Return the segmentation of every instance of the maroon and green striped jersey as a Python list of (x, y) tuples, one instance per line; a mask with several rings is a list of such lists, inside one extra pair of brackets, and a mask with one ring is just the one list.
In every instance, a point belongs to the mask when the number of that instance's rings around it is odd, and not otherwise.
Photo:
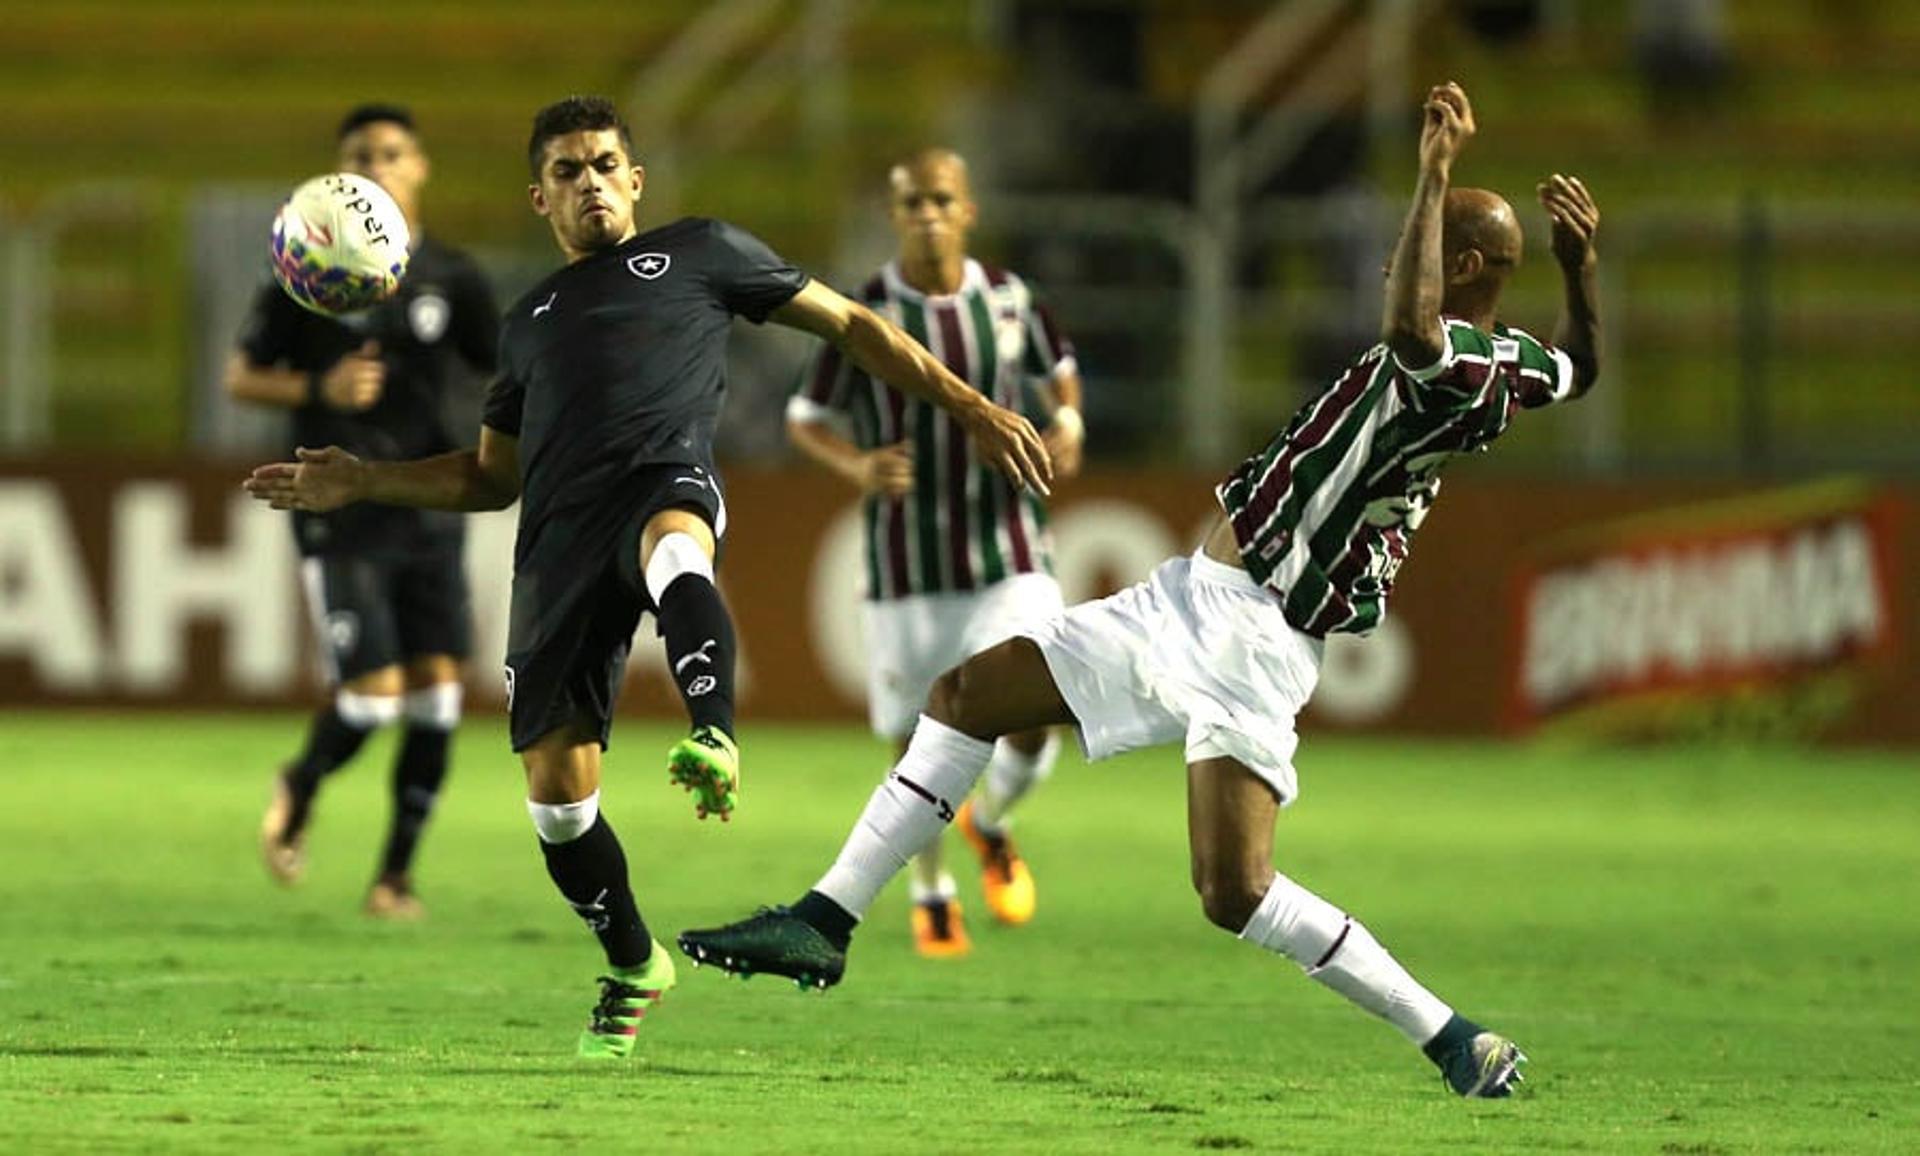
[(1433, 366), (1414, 372), (1402, 367), (1383, 343), (1368, 351), (1331, 386), (1301, 409), (1281, 433), (1218, 486), (1215, 495), (1230, 520), (1247, 570), (1281, 601), (1289, 624), (1308, 634), (1366, 633), (1379, 623), (1398, 571), (1440, 488), (1439, 472), (1455, 455), (1485, 449), (1508, 428), (1517, 409), (1544, 407), (1572, 396), (1575, 377), (1569, 357), (1520, 330), (1497, 325), (1490, 334), (1451, 317), (1444, 322), (1445, 351)]
[[(899, 497), (869, 495), (864, 504), (868, 597), (876, 600), (981, 589), (1013, 574), (1052, 571), (1052, 549), (1045, 508), (1037, 496), (1014, 487), (1001, 472), (978, 461), (962, 428), (944, 411), (871, 378), (830, 345), (822, 347), (802, 377), (787, 412), (805, 421), (836, 413), (850, 421), (852, 441), (864, 450), (910, 440), (914, 465), (914, 489)], [(960, 289), (950, 296), (927, 296), (907, 284), (892, 261), (868, 282), (857, 297), (920, 342), (960, 378), (1005, 408), (1022, 410), (1026, 384), (1074, 370), (1073, 348), (1027, 285), (1014, 274), (967, 260)]]

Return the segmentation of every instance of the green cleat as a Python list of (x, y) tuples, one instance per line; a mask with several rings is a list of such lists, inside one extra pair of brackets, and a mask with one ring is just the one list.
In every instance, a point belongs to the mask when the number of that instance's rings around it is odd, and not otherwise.
[(578, 1049), (580, 1057), (591, 1059), (624, 1059), (633, 1052), (640, 1022), (650, 1007), (659, 1001), (676, 982), (675, 966), (666, 948), (656, 941), (646, 964), (636, 969), (618, 970), (613, 974), (600, 977), (601, 996), (593, 1010), (590, 1026), (580, 1035)]
[(716, 727), (702, 725), (669, 750), (669, 780), (694, 794), (697, 818), (702, 819), (715, 814), (726, 822), (738, 804), (740, 774), (738, 749), (733, 739)]
[(717, 928), (683, 932), (678, 939), (680, 948), (696, 965), (711, 964), (742, 978), (761, 973), (780, 975), (794, 980), (801, 989), (823, 989), (839, 982), (845, 970), (845, 952), (829, 941), (824, 934), (785, 906), (764, 907), (747, 919)]

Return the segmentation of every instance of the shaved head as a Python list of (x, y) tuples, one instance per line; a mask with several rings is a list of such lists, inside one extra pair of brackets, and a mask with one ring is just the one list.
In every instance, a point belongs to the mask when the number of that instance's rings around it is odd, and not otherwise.
[(971, 193), (966, 162), (958, 153), (946, 148), (926, 148), (912, 154), (893, 166), (888, 175), (890, 220), (899, 242), (898, 253), (906, 280), (924, 293), (956, 292), (964, 272), (968, 236), (975, 224), (977, 211)]
[(896, 191), (926, 182), (937, 175), (947, 175), (957, 191), (970, 196), (970, 185), (966, 162), (962, 156), (951, 149), (935, 147), (923, 149), (899, 161), (889, 170), (889, 184)]
[(1513, 209), (1504, 198), (1488, 190), (1477, 188), (1453, 188), (1447, 192), (1443, 213), (1443, 249), (1449, 259), (1468, 250), (1478, 250), (1487, 266), (1499, 270), (1509, 270), (1518, 264), (1522, 254), (1522, 233)]

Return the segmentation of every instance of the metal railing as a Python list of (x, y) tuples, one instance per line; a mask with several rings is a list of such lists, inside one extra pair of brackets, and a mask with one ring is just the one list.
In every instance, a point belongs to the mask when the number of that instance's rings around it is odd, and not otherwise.
[(625, 104), (639, 150), (649, 169), (648, 192), (656, 217), (669, 219), (690, 177), (687, 167), (695, 155), (681, 146), (696, 141), (701, 157), (723, 158), (791, 98), (801, 103), (802, 129), (813, 148), (834, 149), (846, 135), (848, 119), (845, 69), (842, 65), (847, 0), (725, 0), (709, 5), (633, 77)]
[[(1603, 247), (1604, 386), (1574, 411), (1529, 422), (1529, 440), (1498, 455), (1502, 462), (1615, 474), (1662, 470), (1792, 474), (1842, 466), (1910, 472), (1920, 468), (1920, 394), (1910, 382), (1919, 337), (1910, 317), (1920, 294), (1920, 211), (1906, 206), (1734, 200), (1634, 206), (1610, 211)], [(1192, 239), (1204, 228), (1190, 209), (1168, 201), (999, 196), (983, 194), (983, 241), (989, 251), (1103, 248), (1118, 260), (1032, 272), (1083, 350), (1091, 418), (1116, 450), (1197, 464), (1179, 423), (1202, 421), (1236, 452), (1327, 381), (1326, 355), (1349, 358), (1378, 331), (1379, 269), (1405, 206), (1388, 196), (1255, 202), (1242, 213), (1242, 246), (1271, 254), (1262, 264), (1287, 276), (1229, 287), (1224, 328), (1237, 343), (1215, 359), (1237, 366), (1229, 389), (1215, 389), (1197, 414), (1189, 319), (1201, 276)], [(61, 444), (116, 448), (90, 424), (103, 404), (125, 410), (125, 428), (185, 429), (202, 450), (257, 445), (267, 437), (257, 420), (236, 415), (220, 391), (218, 364), (236, 339), (239, 313), (261, 273), (261, 232), (271, 202), (261, 190), (206, 191), (186, 204), (138, 189), (101, 202), (85, 192), (48, 198), (59, 211), (0, 219), (5, 324), (0, 324), (0, 363), (5, 375), (0, 446), (22, 452)], [(1545, 336), (1557, 311), (1557, 279), (1545, 266), (1544, 217), (1520, 205), (1533, 253), (1509, 293), (1508, 315)], [(95, 209), (130, 227), (189, 238), (180, 271), (148, 254), (101, 242), (81, 267), (61, 263), (76, 230), (96, 231)], [(744, 395), (782, 392), (792, 380), (774, 356), (739, 365), (734, 385)], [(495, 251), (481, 255), (508, 291), (548, 257)], [(741, 396), (741, 415), (778, 411)], [(189, 423), (178, 410), (183, 398), (197, 415)]]

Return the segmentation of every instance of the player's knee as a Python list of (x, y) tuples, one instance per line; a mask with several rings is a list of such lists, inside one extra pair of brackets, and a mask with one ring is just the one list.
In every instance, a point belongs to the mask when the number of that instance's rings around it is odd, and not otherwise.
[(1261, 903), (1265, 890), (1265, 883), (1254, 873), (1242, 869), (1236, 864), (1208, 864), (1196, 863), (1193, 872), (1193, 884), (1200, 897), (1203, 911), (1210, 922), (1224, 930), (1237, 934), (1243, 930)]
[(981, 709), (978, 679), (970, 668), (972, 663), (964, 663), (938, 676), (930, 690), (926, 712), (933, 719), (955, 729), (978, 738), (989, 739), (997, 737), (988, 725)]
[(949, 726), (955, 726), (959, 706), (960, 690), (957, 670), (949, 670), (936, 678), (930, 687), (925, 709), (927, 716)]

